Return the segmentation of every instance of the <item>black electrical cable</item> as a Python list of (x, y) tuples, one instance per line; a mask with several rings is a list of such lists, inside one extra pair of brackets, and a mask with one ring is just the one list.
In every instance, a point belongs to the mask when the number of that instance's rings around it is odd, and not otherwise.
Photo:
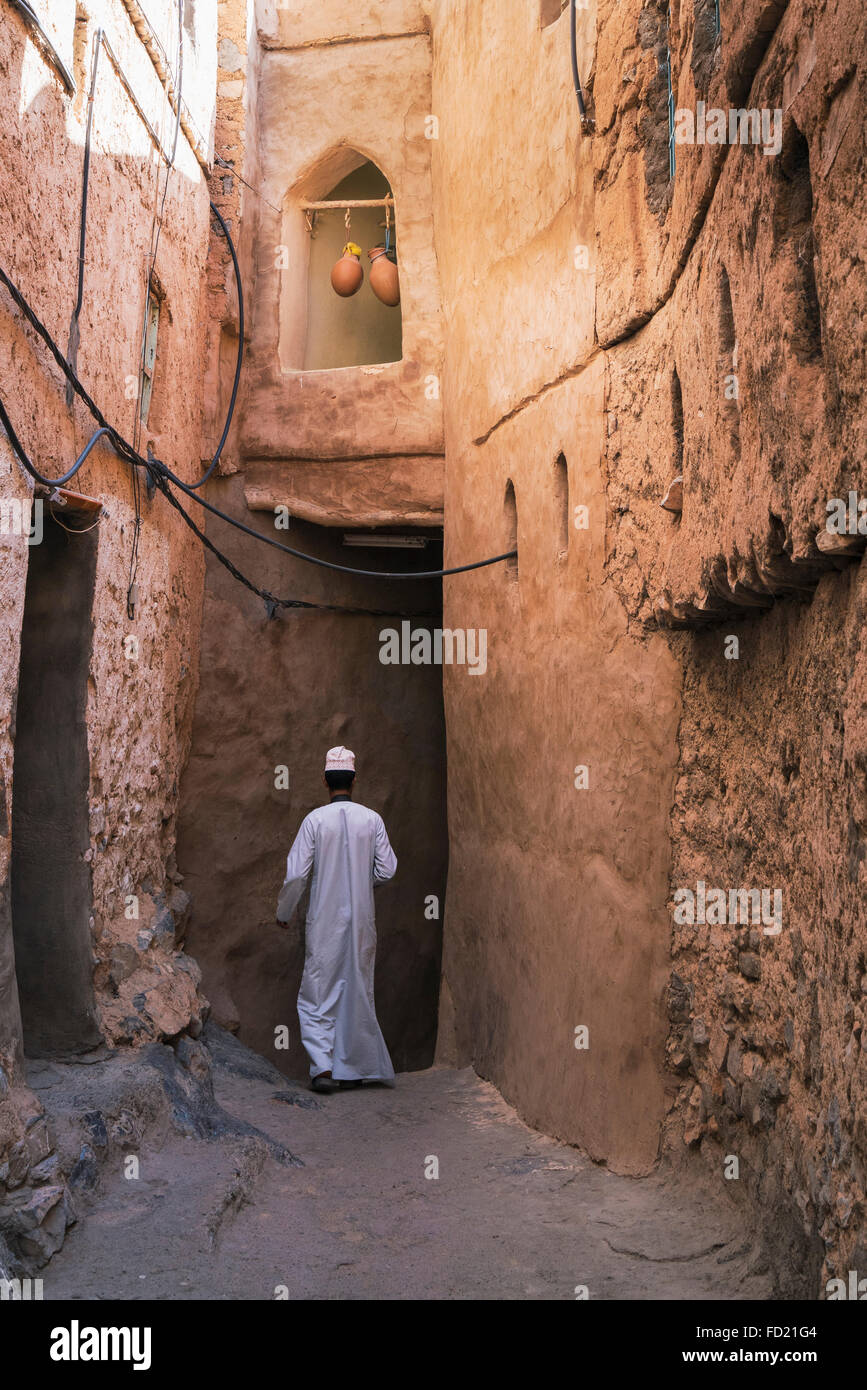
[(34, 30), (49, 59), (58, 72), (69, 95), (74, 95), (76, 91), (76, 85), (73, 77), (68, 70), (43, 26), (36, 12), (26, 0), (10, 0), (11, 3)]
[(175, 93), (177, 105), (177, 118), (170, 164), (173, 166), (175, 161), (181, 124), (184, 54), (184, 0), (178, 0), (178, 31), (177, 78), (175, 82)]
[(156, 471), (166, 477), (209, 512), (246, 534), (287, 554), (318, 566), (342, 573), (371, 578), (426, 579), (443, 577), (484, 567), (517, 556), (516, 549), (481, 561), (440, 570), (399, 572), (387, 571), (369, 571), (341, 565), (315, 557), (288, 546), (232, 517), (194, 493), (190, 487), (178, 480), (162, 464), (156, 463)]
[[(22, 464), (35, 480), (47, 487), (60, 487), (74, 477), (99, 437), (109, 435), (119, 456), (146, 468), (146, 460), (108, 422), (80, 381), (74, 369), (60, 351), (52, 337), (4, 269), (0, 265), (0, 280), (21, 312), (49, 349), (72, 390), (80, 397), (100, 427), (71, 468), (61, 478), (50, 479), (38, 472), (21, 445), (4, 408), (2, 412), (3, 422)], [(227, 224), (215, 204), (211, 203), (211, 208), (227, 240), (236, 277), (239, 305), (239, 344), (232, 391), (223, 432), (210, 465), (203, 477), (190, 486), (197, 489), (210, 477), (220, 457), (230, 429), (237, 399), (243, 359), (244, 304), (238, 259)], [(170, 471), (165, 469), (171, 480), (180, 483)]]
[[(177, 510), (187, 525), (202, 543), (228, 571), (238, 581), (265, 603), (269, 618), (273, 617), (277, 608), (315, 610), (345, 614), (384, 617), (405, 616), (405, 610), (393, 610), (373, 609), (312, 602), (289, 598), (280, 598), (258, 586), (239, 570), (196, 524), (172, 493), (166, 481), (157, 475), (154, 479), (156, 485), (173, 508)], [(419, 612), (413, 616), (435, 616)]]
[(51, 336), (4, 270), (0, 266), (0, 279), (27, 320), (47, 345), (59, 367), (101, 427), (71, 469), (58, 480), (48, 478), (39, 473), (27, 455), (13, 427), (1, 397), (0, 402), (0, 420), (20, 461), (31, 476), (42, 485), (53, 488), (62, 485), (74, 475), (100, 435), (108, 435), (116, 451), (126, 462), (145, 468), (154, 479), (163, 478), (173, 483), (202, 506), (227, 523), (256, 539), (295, 557), (324, 568), (365, 577), (384, 578), (440, 578), (493, 564), (517, 556), (516, 549), (472, 564), (434, 571), (393, 572), (389, 571), (367, 571), (334, 564), (289, 547), (240, 522), (204, 500), (195, 490), (176, 477), (162, 462), (146, 460), (109, 424), (65, 359)]
[(586, 111), (577, 62), (577, 16), (576, 11), (577, 7), (574, 0), (570, 0), (570, 32), (571, 62), (574, 86), (578, 104), (580, 117), (583, 121), (586, 116)]
[[(154, 487), (159, 489), (201, 541), (240, 582), (265, 600), (270, 617), (277, 607), (315, 608), (330, 611), (393, 616), (382, 610), (356, 609), (278, 598), (255, 585), (214, 546), (169, 491), (170, 482), (223, 521), (246, 534), (296, 558), (336, 572), (371, 578), (439, 578), (480, 568), (517, 556), (517, 549), (471, 564), (433, 571), (367, 571), (326, 561), (289, 547), (248, 526), (204, 500), (195, 492), (212, 476), (227, 439), (236, 406), (243, 360), (244, 330), (244, 298), (237, 255), (227, 223), (214, 203), (209, 203), (229, 246), (238, 294), (238, 351), (232, 390), (223, 431), (208, 469), (196, 483), (186, 484), (159, 460), (145, 458), (107, 421), (78, 378), (72, 360), (77, 367), (78, 317), (82, 308), (91, 133), (99, 48), (104, 44), (128, 94), (171, 170), (177, 150), (182, 102), (178, 91), (177, 118), (172, 155), (167, 158), (160, 142), (135, 97), (101, 29), (97, 31), (89, 104), (79, 243), (78, 292), (70, 329), (70, 347), (66, 358), (15, 285), (0, 266), (0, 279), (25, 317), (46, 344), (67, 380), (67, 402), (71, 406), (73, 393), (79, 395), (99, 426), (71, 468), (58, 479), (49, 479), (35, 468), (15, 431), (2, 398), (0, 402), (0, 421), (20, 462), (37, 483), (53, 490), (74, 478), (98, 441), (107, 436), (119, 457), (133, 467), (134, 489), (137, 493), (137, 468), (145, 468)], [(60, 71), (69, 90), (74, 93), (74, 83), (26, 0), (11, 1), (38, 31)], [(179, 79), (183, 57), (183, 0), (179, 0)], [(579, 105), (583, 114), (583, 104), (575, 57), (573, 6), (573, 61)], [(168, 173), (162, 203), (163, 208), (168, 187)]]
[(0, 280), (5, 286), (26, 319), (47, 345), (58, 366), (100, 426), (82, 453), (69, 470), (58, 479), (52, 479), (40, 474), (27, 455), (12, 425), (4, 405), (0, 399), (0, 418), (16, 453), (27, 472), (41, 485), (51, 488), (62, 486), (76, 474), (99, 437), (108, 434), (118, 454), (128, 462), (145, 463), (132, 448), (107, 421), (66, 360), (54, 340), (4, 270), (0, 266)]
[(223, 431), (210, 464), (203, 476), (196, 483), (189, 485), (195, 489), (202, 486), (211, 476), (221, 456), (231, 425), (236, 405), (241, 375), (243, 359), (245, 327), (245, 311), (243, 289), (237, 254), (228, 226), (220, 211), (212, 200), (210, 207), (219, 224), (226, 239), (232, 261), (238, 300), (238, 349), (232, 389)]

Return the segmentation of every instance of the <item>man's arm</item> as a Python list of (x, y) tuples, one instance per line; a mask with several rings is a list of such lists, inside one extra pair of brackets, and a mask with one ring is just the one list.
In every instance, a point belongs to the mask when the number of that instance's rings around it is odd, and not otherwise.
[(287, 858), (286, 877), (279, 894), (277, 909), (277, 921), (285, 924), (289, 922), (302, 897), (314, 863), (315, 844), (313, 830), (308, 816), (303, 822)]
[(397, 867), (397, 860), (389, 841), (382, 818), (377, 816), (374, 862), (373, 869), (373, 883), (378, 884), (390, 880), (395, 874)]

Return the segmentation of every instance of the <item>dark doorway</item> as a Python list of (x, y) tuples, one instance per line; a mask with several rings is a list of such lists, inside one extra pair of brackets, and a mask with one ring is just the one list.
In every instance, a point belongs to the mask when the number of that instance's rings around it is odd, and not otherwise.
[[(305, 961), (304, 902), (287, 930), (277, 928), (273, 913), (290, 846), (305, 815), (325, 800), (322, 771), (325, 750), (342, 743), (356, 751), (358, 778), (353, 799), (381, 813), (399, 863), (395, 879), (376, 888), (376, 1013), (397, 1072), (431, 1067), (435, 1053), (447, 867), (446, 762), (442, 665), (383, 662), (384, 633), (437, 629), (442, 621), (442, 580), (380, 581), (321, 571), (257, 545), (252, 539), (231, 537), (234, 559), (274, 592), (297, 592), (309, 600), (343, 606), (350, 612), (287, 610), (269, 619), (260, 604), (209, 556), (198, 690), (189, 761), (182, 779), (177, 862), (194, 905), (185, 947), (201, 967), (213, 1018), (294, 1078), (308, 1075), (309, 1061), (302, 1049), (295, 1002)], [(339, 565), (386, 571), (437, 570), (442, 562), (442, 536), (428, 531), (425, 549), (367, 548), (343, 544), (343, 529), (292, 520), (293, 546)], [(222, 508), (274, 534), (269, 513), (244, 511), (242, 479), (220, 479), (212, 499)], [(275, 772), (286, 768), (288, 780), (277, 786)], [(451, 674), (476, 685), (463, 669)]]
[(74, 535), (50, 518), (46, 509), (43, 539), (29, 549), (14, 741), (11, 894), (16, 973), (26, 1055), (43, 1056), (85, 1051), (100, 1043), (93, 1000), (90, 926), (91, 894), (90, 869), (83, 857), (89, 845), (88, 805), (89, 769), (85, 709), (92, 640), (92, 612), (98, 531)]

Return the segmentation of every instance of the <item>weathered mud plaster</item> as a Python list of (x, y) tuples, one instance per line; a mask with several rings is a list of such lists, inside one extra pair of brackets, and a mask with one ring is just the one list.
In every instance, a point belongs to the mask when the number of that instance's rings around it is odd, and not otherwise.
[[(867, 292), (857, 250), (863, 243), (859, 187), (863, 173), (857, 115), (851, 106), (856, 79), (840, 72), (833, 12), (814, 16), (811, 31), (819, 50), (800, 89), (796, 74), (809, 16), (793, 5), (782, 21), (752, 91), (757, 105), (784, 108), (782, 153), (770, 160), (748, 145), (730, 148), (705, 220), (669, 303), (611, 356), (609, 384), (610, 418), (607, 452), (615, 527), (609, 567), (634, 614), (646, 622), (688, 626), (772, 603), (775, 595), (808, 594), (838, 560), (824, 549), (828, 498), (848, 496), (863, 445), (864, 343), (859, 327)], [(672, 475), (684, 475), (684, 508), (675, 519), (656, 505)], [(684, 178), (690, 175), (691, 146), (680, 147)], [(679, 391), (683, 426), (676, 426), (673, 396)]]
[[(599, 466), (603, 373), (600, 362), (516, 416), (481, 450), (465, 445), (450, 456), (460, 481), (447, 498), (447, 537), (454, 556), (500, 547), (481, 518), (497, 516), (507, 476), (514, 479), (518, 510), (519, 579), (513, 583), (503, 568), (459, 578), (445, 593), (448, 626), (485, 626), (488, 634), (488, 672), (474, 683), (446, 674), (451, 852), (444, 971), (454, 1006), (458, 1056), (492, 1079), (533, 1124), (581, 1144), (591, 1155), (625, 1171), (645, 1171), (657, 1156), (663, 1095), (658, 1049), (662, 1039), (668, 929), (665, 907), (668, 860), (666, 813), (678, 709), (675, 663), (659, 638), (647, 644), (629, 634), (625, 612), (613, 592), (603, 587), (605, 498)], [(571, 498), (589, 509), (590, 529), (571, 532), (566, 556), (558, 551), (561, 521), (553, 502), (552, 475), (558, 449), (568, 460)], [(577, 1048), (579, 1026), (589, 1029), (589, 1047)], [(472, 494), (472, 510), (460, 508), (463, 488)], [(580, 767), (587, 767), (587, 788), (575, 786)]]
[[(430, 184), (430, 149), (425, 123), (430, 111), (430, 47), (426, 35), (370, 43), (342, 44), (296, 52), (264, 51), (258, 81), (259, 153), (262, 197), (258, 209), (255, 291), (252, 298), (251, 385), (244, 419), (243, 452), (254, 458), (328, 459), (438, 454), (442, 452), (441, 406), (438, 385), (442, 354), (437, 264), (434, 252)], [(310, 242), (300, 202), (323, 197), (364, 159), (373, 160), (389, 181), (396, 200), (403, 327), (403, 359), (394, 364), (300, 372), (307, 319), (307, 265)]]
[[(101, 500), (93, 609), (93, 636), (85, 715), (90, 762), (88, 863), (92, 896), (91, 939), (97, 1024), (106, 1041), (135, 1043), (197, 1027), (205, 1003), (196, 990), (197, 968), (175, 950), (173, 855), (177, 781), (189, 734), (203, 568), (197, 544), (161, 500), (142, 503), (135, 619), (126, 610), (134, 520), (129, 472), (109, 450), (97, 445), (73, 486)], [(173, 127), (165, 92), (120, 0), (80, 5), (64, 0), (52, 9), (53, 37), (79, 88), (72, 97), (36, 48), (21, 17), (9, 9), (0, 34), (3, 115), (0, 142), (7, 196), (0, 209), (2, 263), (63, 349), (66, 345), (76, 292), (83, 150), (93, 35), (100, 22), (141, 103), (169, 148)], [(129, 438), (133, 432), (153, 209), (165, 183), (165, 167), (107, 61), (100, 62), (90, 174), (86, 271), (77, 370), (101, 409)], [(140, 440), (183, 476), (195, 476), (201, 436), (202, 299), (209, 224), (207, 187), (194, 153), (182, 134), (166, 198), (157, 272), (164, 297), (151, 415)], [(26, 1205), (28, 1172), (51, 1154), (51, 1138), (39, 1105), (21, 1083), (22, 1029), (15, 984), (8, 874), (14, 789), (12, 782), (18, 659), (28, 556), (26, 540), (5, 535), (0, 546), (0, 582), (3, 594), (0, 652), (0, 884), (0, 1190), (13, 1206)], [(33, 462), (50, 477), (66, 470), (95, 427), (80, 404), (68, 410), (59, 371), (4, 292), (0, 306), (3, 398)], [(215, 39), (213, 20), (201, 5), (185, 60), (185, 93), (197, 120), (209, 125), (214, 99)], [(37, 1203), (30, 1215), (46, 1236), (32, 1258), (47, 1258), (66, 1225), (61, 1173), (54, 1201)], [(0, 445), (0, 490), (4, 500), (29, 497), (31, 485), (4, 439)], [(174, 4), (157, 0), (148, 9), (167, 47), (172, 45)], [(130, 898), (138, 898), (140, 920), (126, 920)], [(46, 871), (51, 872), (51, 845), (46, 843)]]
[(383, 526), (442, 527), (443, 456), (425, 455), (415, 458), (396, 458), (326, 461), (249, 462), (245, 472), (245, 500), (249, 509), (272, 512), (284, 505), (294, 517), (328, 526), (379, 527)]
[[(507, 413), (582, 365), (593, 350), (595, 293), (592, 158), (589, 141), (581, 140), (569, 64), (569, 14), (540, 31), (537, 5), (468, 5), (441, 0), (429, 6), (433, 27), (433, 105), (440, 122), (440, 139), (432, 143), (437, 257), (442, 278), (452, 397), (445, 414), (466, 415), (460, 438), (483, 438)], [(592, 10), (579, 11), (581, 68), (588, 71), (593, 49)], [(481, 91), (497, 92), (497, 100), (478, 100)]]
[[(754, 88), (769, 46), (789, 0), (737, 0), (725, 9), (724, 38), (712, 39), (713, 0), (668, 5), (668, 0), (598, 0), (596, 58), (590, 80), (597, 123), (594, 150), (597, 225), (596, 244), (600, 274), (597, 331), (601, 343), (612, 343), (644, 322), (669, 296), (701, 225), (731, 148), (726, 144), (675, 145), (676, 178), (669, 182), (667, 51), (671, 56), (672, 90), (675, 108), (697, 113), (697, 104), (729, 111), (768, 105)], [(801, 33), (809, 36), (811, 16), (821, 6), (790, 5), (806, 21)], [(771, 163), (761, 150), (752, 149), (760, 162)], [(779, 92), (770, 107), (784, 106)]]
[[(637, 145), (626, 155), (627, 129), (638, 130), (629, 83), (615, 83), (614, 55), (637, 43), (651, 10), (617, 5), (601, 25), (595, 90), (601, 133), (597, 151), (598, 333), (603, 342), (650, 318), (608, 355), (607, 487), (611, 520), (607, 570), (631, 616), (648, 628), (691, 628), (671, 644), (683, 667), (683, 716), (672, 819), (672, 895), (701, 881), (710, 887), (780, 890), (783, 931), (768, 936), (760, 924), (674, 925), (667, 1056), (680, 1090), (666, 1133), (668, 1155), (696, 1146), (717, 1174), (727, 1153), (740, 1156), (743, 1198), (754, 1203), (785, 1292), (817, 1298), (827, 1279), (867, 1265), (863, 1231), (864, 1181), (865, 814), (863, 537), (832, 537), (825, 529), (828, 499), (864, 491), (863, 319), (867, 301), (863, 233), (865, 15), (844, 5), (791, 3), (745, 5), (723, 16), (722, 44), (710, 64), (709, 104), (782, 110), (782, 148), (776, 158), (750, 146), (717, 147), (712, 174), (709, 149), (680, 145), (671, 209), (659, 217), (649, 208)], [(681, 6), (682, 33), (674, 46), (678, 105), (695, 105), (691, 6)], [(676, 473), (683, 473), (683, 512), (673, 517), (657, 504)]]
[[(719, 37), (711, 0), (657, 0), (605, 0), (578, 12), (578, 64), (597, 135), (581, 130), (569, 67), (569, 10), (483, 0), (229, 1), (196, 9), (187, 77), (194, 118), (208, 136), (217, 62), (214, 194), (236, 234), (247, 297), (248, 367), (236, 422), (209, 497), (266, 532), (273, 508), (288, 505), (298, 548), (345, 564), (339, 527), (445, 527), (445, 562), (456, 565), (518, 545), (518, 562), (446, 580), (445, 625), (486, 632), (486, 673), (445, 670), (451, 851), (437, 1056), (477, 1067), (533, 1122), (626, 1173), (700, 1158), (763, 1230), (780, 1292), (817, 1297), (826, 1278), (864, 1269), (866, 944), (863, 906), (867, 851), (864, 536), (832, 537), (824, 528), (828, 499), (863, 492), (865, 13), (841, 0), (744, 0), (722, 7)], [(201, 963), (216, 1017), (293, 1074), (305, 1069), (293, 1015), (304, 944), (272, 923), (287, 842), (320, 796), (321, 752), (342, 741), (359, 753), (359, 795), (385, 814), (402, 867), (379, 900), (378, 1008), (398, 1069), (427, 1065), (433, 1053), (446, 861), (440, 668), (382, 665), (379, 632), (403, 619), (438, 625), (438, 587), (332, 577), (212, 525), (208, 535), (271, 591), (387, 612), (389, 617), (290, 611), (267, 621), (262, 603), (209, 560), (194, 733), (178, 837), (185, 889), (173, 862), (178, 773), (191, 735), (203, 569), (199, 550), (161, 500), (143, 503), (136, 622), (124, 617), (134, 510), (120, 463), (97, 449), (78, 484), (102, 500), (87, 719), (95, 1004), (103, 1037), (115, 1044), (198, 1032), (205, 1007), (196, 964), (175, 949), (186, 938)], [(61, 0), (48, 22), (80, 89), (69, 99), (13, 14), (0, 36), (3, 165), (18, 192), (0, 210), (5, 263), (62, 344), (73, 302), (89, 37), (99, 17), (167, 139), (165, 93), (118, 0), (105, 0), (76, 28), (73, 0)], [(195, 155), (183, 141), (167, 199), (158, 270), (166, 304), (148, 438), (159, 456), (190, 477), (221, 429), (237, 351), (238, 299), (224, 245), (208, 240), (207, 195)], [(363, 159), (376, 162), (396, 194), (404, 329), (402, 362), (303, 373), (308, 244), (299, 202), (321, 196)], [(162, 168), (113, 80), (97, 108), (80, 372), (109, 417), (131, 432), (147, 248)], [(38, 1217), (33, 1260), (47, 1259), (71, 1217), (49, 1123), (25, 1084), (8, 889), (16, 689), (27, 558), (22, 538), (0, 551), (0, 1187), (19, 1227)], [(66, 409), (57, 373), (4, 300), (3, 395), (38, 465), (57, 474), (87, 439), (87, 419)], [(779, 154), (749, 145), (677, 145), (675, 179), (669, 179), (667, 53), (675, 106), (782, 112)], [(698, 885), (781, 893), (782, 927), (672, 923), (674, 892)], [(0, 481), (10, 500), (29, 497), (29, 484), (0, 440)], [(171, 48), (173, 4), (151, 0), (147, 11)], [(682, 475), (682, 512), (658, 503)], [(399, 566), (436, 564), (436, 542)], [(727, 1154), (741, 1159), (740, 1183), (725, 1183)], [(289, 1024), (291, 1049), (274, 1050), (278, 1025)]]
[[(445, 685), (449, 757), (450, 862), (441, 1045), (494, 1081), (525, 1117), (625, 1171), (644, 1172), (657, 1157), (664, 1100), (660, 1058), (667, 951), (668, 803), (678, 715), (677, 666), (663, 641), (630, 633), (623, 604), (605, 583), (606, 505), (601, 459), (604, 429), (605, 362), (594, 355), (593, 180), (589, 143), (582, 140), (569, 70), (568, 15), (540, 31), (535, 8), (433, 4), (434, 108), (448, 114), (434, 154), (435, 225), (448, 326), (446, 380), (446, 563), (507, 549), (503, 504), (508, 479), (515, 485), (519, 558), (517, 583), (500, 567), (452, 579), (444, 590), (446, 623), (488, 628), (489, 673), (469, 685), (447, 674)], [(579, 64), (589, 71), (592, 32), (582, 11)], [(496, 84), (501, 99), (480, 107), (471, 93)], [(568, 500), (558, 489), (556, 462), (562, 451), (568, 471)], [(589, 1028), (589, 1048), (576, 1048), (576, 1028)], [(578, 766), (587, 766), (588, 788), (575, 787)], [(586, 527), (576, 530), (576, 508), (587, 508)], [(508, 91), (497, 78), (509, 70)]]
[(298, 49), (317, 45), (349, 43), (426, 32), (427, 22), (421, 0), (364, 0), (350, 4), (345, 0), (320, 0), (314, 5), (297, 0), (260, 0), (258, 6), (261, 43), (267, 48)]

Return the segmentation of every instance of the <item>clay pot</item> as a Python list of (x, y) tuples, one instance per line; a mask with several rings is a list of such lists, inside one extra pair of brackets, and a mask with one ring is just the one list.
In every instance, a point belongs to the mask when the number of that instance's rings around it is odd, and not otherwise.
[(340, 297), (350, 297), (357, 292), (363, 281), (363, 270), (360, 260), (360, 248), (353, 248), (353, 244), (348, 244), (344, 248), (342, 256), (333, 266), (331, 274), (331, 286)]
[(400, 302), (399, 275), (397, 267), (388, 256), (384, 246), (380, 245), (371, 249), (368, 254), (371, 261), (369, 280), (371, 288), (381, 302), (391, 307), (397, 306)]

